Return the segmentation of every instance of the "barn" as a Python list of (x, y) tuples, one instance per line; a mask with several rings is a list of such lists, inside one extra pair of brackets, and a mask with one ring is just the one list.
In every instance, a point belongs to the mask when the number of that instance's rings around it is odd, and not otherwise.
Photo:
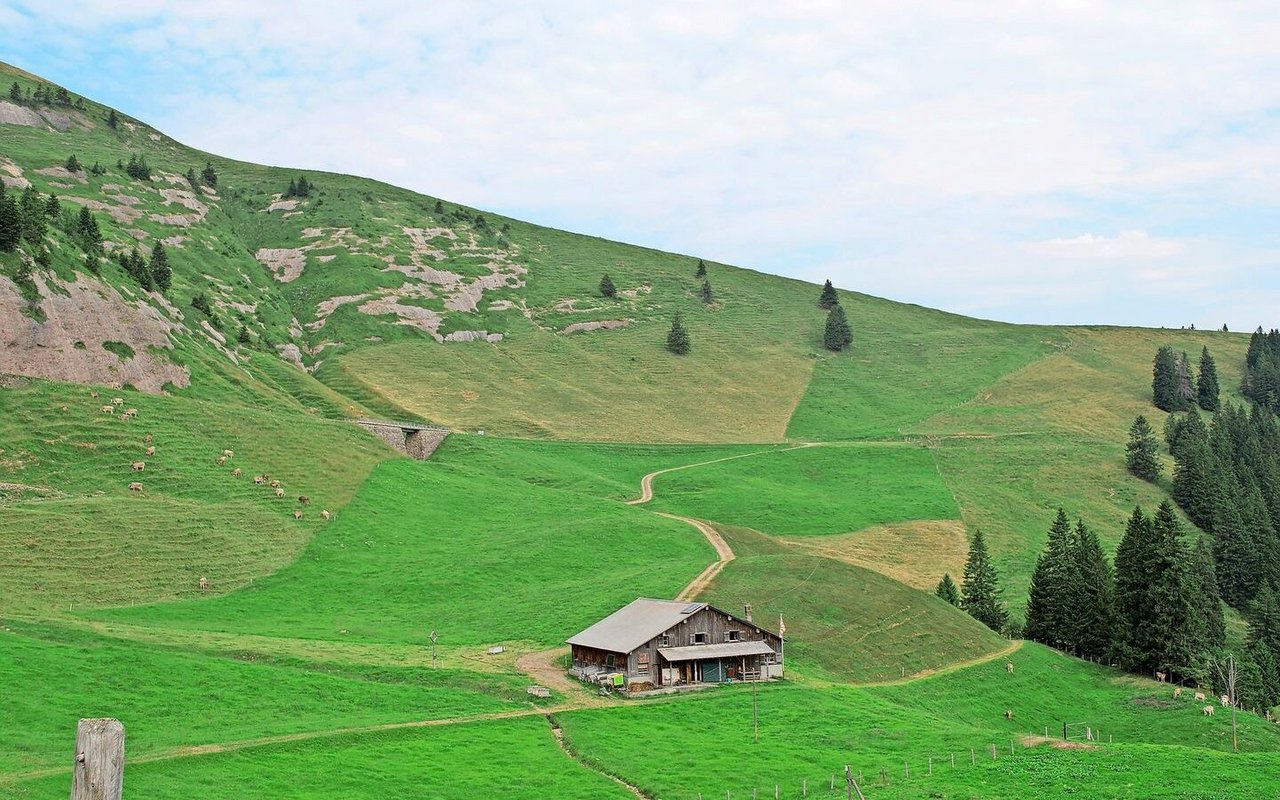
[(572, 657), (571, 675), (585, 680), (602, 682), (607, 678), (631, 691), (700, 684), (781, 678), (783, 674), (783, 641), (779, 635), (752, 623), (749, 610), (742, 619), (705, 603), (640, 598), (568, 639)]

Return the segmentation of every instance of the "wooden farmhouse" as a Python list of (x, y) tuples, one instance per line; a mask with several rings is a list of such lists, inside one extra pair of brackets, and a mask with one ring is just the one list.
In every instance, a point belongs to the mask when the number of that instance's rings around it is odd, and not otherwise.
[(630, 690), (645, 690), (684, 685), (779, 678), (783, 676), (782, 640), (777, 634), (704, 603), (640, 598), (567, 640), (572, 653), (571, 675), (603, 683), (607, 679)]

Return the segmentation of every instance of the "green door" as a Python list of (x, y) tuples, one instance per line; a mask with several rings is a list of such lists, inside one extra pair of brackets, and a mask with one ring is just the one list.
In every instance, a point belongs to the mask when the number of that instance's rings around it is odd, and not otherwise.
[(724, 680), (720, 662), (714, 662), (708, 661), (703, 664), (703, 682), (720, 682)]

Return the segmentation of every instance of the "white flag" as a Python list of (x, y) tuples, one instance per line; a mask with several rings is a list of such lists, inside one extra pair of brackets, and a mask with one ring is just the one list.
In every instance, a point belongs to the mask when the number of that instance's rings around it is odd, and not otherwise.
[(786, 632), (785, 623), (782, 616), (780, 614), (779, 623), (779, 636), (785, 636), (785, 630)]

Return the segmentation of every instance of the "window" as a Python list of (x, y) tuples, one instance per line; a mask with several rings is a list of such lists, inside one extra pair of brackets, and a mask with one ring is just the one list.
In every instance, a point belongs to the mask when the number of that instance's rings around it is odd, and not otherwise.
[(740, 641), (741, 636), (741, 632), (736, 630), (725, 631), (725, 638), (726, 642), (735, 642)]
[(708, 634), (705, 632), (695, 632), (693, 635), (693, 644), (706, 644), (708, 640)]
[(637, 654), (637, 674), (646, 675), (649, 673), (650, 659), (650, 655), (646, 651), (641, 653)]
[(671, 644), (671, 638), (670, 634), (663, 634), (661, 638), (661, 647), (669, 647)]

